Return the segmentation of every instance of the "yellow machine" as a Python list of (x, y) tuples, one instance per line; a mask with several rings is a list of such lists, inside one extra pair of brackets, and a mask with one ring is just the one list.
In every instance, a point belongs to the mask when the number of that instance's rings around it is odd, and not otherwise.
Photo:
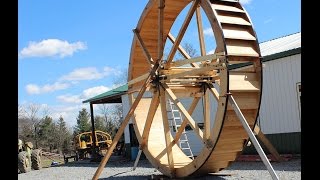
[(33, 144), (30, 142), (23, 143), (22, 140), (18, 139), (18, 173), (25, 173), (30, 171), (31, 169), (38, 170), (42, 168), (41, 161), (42, 151), (39, 149), (33, 149)]
[[(91, 156), (91, 150), (93, 145), (93, 141), (92, 132), (90, 131), (88, 132), (84, 132), (80, 134), (77, 135), (74, 140), (75, 150), (76, 148), (76, 153), (79, 157), (77, 158), (82, 159), (87, 158)], [(111, 136), (108, 133), (98, 130), (95, 131), (96, 141), (96, 146), (99, 150), (99, 154), (102, 156), (104, 156), (106, 152), (109, 148), (112, 142)]]

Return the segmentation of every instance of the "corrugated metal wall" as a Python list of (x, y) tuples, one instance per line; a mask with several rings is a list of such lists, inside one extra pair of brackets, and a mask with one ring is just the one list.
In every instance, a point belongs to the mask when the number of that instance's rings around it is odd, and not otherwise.
[(301, 132), (301, 130), (298, 101), (297, 83), (301, 81), (301, 54), (295, 54), (297, 55), (290, 56), (275, 60), (264, 62), (263, 75), (263, 88), (261, 105), (260, 110), (260, 126), (265, 134), (273, 134), (295, 132)]

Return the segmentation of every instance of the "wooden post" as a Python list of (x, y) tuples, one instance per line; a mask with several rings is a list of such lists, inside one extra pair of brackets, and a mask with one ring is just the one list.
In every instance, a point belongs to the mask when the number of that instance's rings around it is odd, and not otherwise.
[(196, 15), (197, 23), (198, 31), (200, 46), (201, 54), (202, 56), (206, 55), (205, 45), (203, 31), (202, 23), (201, 12), (200, 6), (198, 6), (196, 10)]
[(174, 163), (172, 151), (171, 140), (171, 134), (169, 126), (168, 117), (166, 106), (165, 91), (163, 87), (161, 85), (160, 90), (160, 102), (162, 115), (163, 121), (164, 133), (165, 135), (166, 149), (168, 161), (168, 164), (172, 178), (174, 175)]
[(90, 101), (90, 112), (91, 118), (92, 132), (93, 144), (91, 150), (92, 150), (93, 160), (97, 160), (97, 157), (98, 153), (97, 155), (96, 144), (96, 138), (95, 129), (94, 118), (93, 109), (93, 105)]
[(211, 121), (210, 116), (210, 100), (209, 91), (206, 84), (202, 85), (204, 86), (204, 97), (203, 95), (204, 101), (204, 126), (205, 124), (204, 129), (204, 139), (207, 140), (210, 138), (210, 128), (211, 130), (210, 121)]
[(256, 125), (254, 129), (254, 132), (260, 140), (266, 147), (268, 150), (274, 157), (278, 162), (284, 161), (284, 158), (280, 156), (280, 155), (273, 145), (271, 143), (267, 138), (262, 132), (258, 125)]
[(251, 141), (254, 145), (260, 157), (267, 168), (273, 180), (279, 180), (279, 178), (275, 172), (269, 161), (266, 156), (258, 141), (255, 137), (253, 132), (252, 131), (245, 118), (237, 104), (232, 95), (231, 96), (230, 94), (228, 99), (235, 112), (243, 126), (249, 136)]
[(178, 47), (179, 44), (180, 46), (180, 43), (189, 24), (196, 9), (200, 0), (194, 0), (192, 4), (190, 9), (189, 10), (185, 20), (184, 21), (176, 39), (175, 43), (174, 43), (172, 48), (168, 56), (168, 58), (167, 62), (170, 66), (170, 64), (172, 61)]
[(129, 111), (123, 121), (110, 146), (106, 154), (100, 163), (99, 167), (98, 168), (93, 177), (93, 180), (97, 180), (110, 157), (112, 153), (123, 133), (125, 128), (126, 127), (128, 123), (143, 95), (150, 82), (151, 76), (157, 68), (158, 67), (154, 67), (149, 76), (146, 80), (142, 86), (141, 90), (140, 90), (138, 95), (134, 102), (130, 108)]

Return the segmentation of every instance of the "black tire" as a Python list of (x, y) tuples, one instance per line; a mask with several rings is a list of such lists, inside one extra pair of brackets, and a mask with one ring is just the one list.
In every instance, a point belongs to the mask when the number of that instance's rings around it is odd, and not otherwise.
[(31, 171), (30, 157), (27, 156), (27, 152), (25, 151), (23, 151), (19, 153), (18, 156), (18, 168), (21, 173), (25, 173)]
[(32, 163), (32, 167), (34, 170), (38, 170), (42, 168), (41, 162), (42, 152), (40, 149), (34, 149), (36, 150), (32, 150), (31, 159)]

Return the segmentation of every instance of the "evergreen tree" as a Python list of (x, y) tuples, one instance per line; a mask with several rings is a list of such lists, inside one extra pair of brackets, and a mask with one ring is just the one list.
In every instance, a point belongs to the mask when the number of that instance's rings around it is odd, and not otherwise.
[(64, 120), (62, 116), (60, 116), (58, 121), (57, 124), (57, 142), (58, 152), (61, 153), (63, 148), (64, 149), (66, 148), (62, 146), (65, 146), (65, 141), (70, 135), (66, 126), (66, 122)]
[(56, 135), (56, 131), (55, 124), (50, 116), (44, 116), (46, 117), (42, 118), (39, 124), (39, 127), (38, 136), (41, 142), (40, 143), (42, 147), (49, 147), (50, 151), (56, 148), (55, 139)]
[(89, 122), (90, 116), (86, 109), (84, 107), (79, 113), (77, 119), (77, 123), (74, 130), (74, 133), (77, 134), (88, 131), (90, 130), (91, 126)]

